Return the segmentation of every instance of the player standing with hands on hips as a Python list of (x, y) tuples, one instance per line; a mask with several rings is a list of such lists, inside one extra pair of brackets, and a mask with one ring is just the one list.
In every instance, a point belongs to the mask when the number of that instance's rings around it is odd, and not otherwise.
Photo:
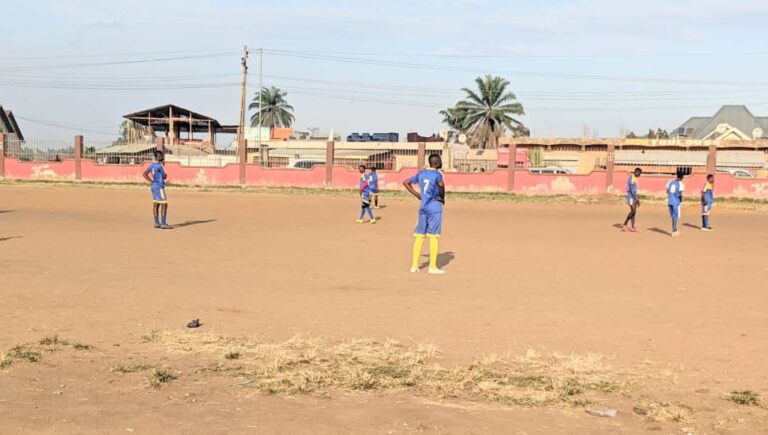
[[(437, 258), (439, 249), (438, 242), (441, 233), (443, 208), (445, 201), (445, 187), (443, 181), (443, 176), (439, 170), (442, 168), (441, 156), (433, 154), (428, 157), (429, 166), (402, 183), (406, 189), (420, 201), (418, 220), (414, 233), (415, 239), (413, 247), (412, 265), (410, 269), (412, 273), (419, 272), (419, 260), (425, 239), (429, 238), (429, 265), (428, 274), (444, 274), (445, 272), (437, 267)], [(413, 185), (418, 183), (419, 189), (418, 193)]]
[(147, 181), (151, 183), (151, 189), (153, 201), (153, 206), (154, 228), (159, 229), (172, 229), (167, 224), (167, 213), (168, 207), (167, 198), (164, 190), (166, 182), (167, 175), (164, 169), (164, 152), (157, 150), (155, 153), (155, 162), (151, 163), (149, 167), (144, 171), (143, 176)]

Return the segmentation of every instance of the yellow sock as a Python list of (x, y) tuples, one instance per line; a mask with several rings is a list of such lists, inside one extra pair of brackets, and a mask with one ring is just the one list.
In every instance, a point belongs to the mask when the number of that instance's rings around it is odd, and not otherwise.
[(429, 236), (430, 241), (429, 248), (429, 269), (437, 269), (437, 264), (438, 250), (439, 240), (437, 236)]
[(415, 235), (415, 238), (413, 248), (412, 264), (412, 268), (417, 269), (419, 266), (419, 262), (423, 245), (424, 244), (425, 236), (423, 235)]

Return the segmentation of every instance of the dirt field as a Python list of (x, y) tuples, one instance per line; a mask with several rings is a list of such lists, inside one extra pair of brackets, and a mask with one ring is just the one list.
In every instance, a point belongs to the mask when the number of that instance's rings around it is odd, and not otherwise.
[[(669, 230), (664, 206), (645, 204), (638, 214), (642, 234), (625, 234), (615, 227), (627, 212), (621, 204), (572, 204), (448, 201), (440, 250), (447, 276), (408, 273), (416, 201), (384, 198), (378, 225), (354, 225), (358, 205), (355, 197), (169, 190), (171, 224), (181, 224), (168, 232), (152, 229), (148, 189), (121, 187), (26, 186), (0, 185), (0, 362), (0, 433), (527, 433), (758, 433), (768, 431), (768, 409), (729, 401), (729, 393), (742, 389), (768, 396), (768, 264), (765, 259), (768, 225), (765, 212), (732, 209), (715, 211), (712, 234), (685, 227), (679, 240), (651, 229)], [(618, 409), (616, 418), (594, 417), (584, 410)], [(697, 209), (686, 209), (682, 220), (698, 225)], [(204, 326), (190, 332), (184, 324), (199, 317)]]

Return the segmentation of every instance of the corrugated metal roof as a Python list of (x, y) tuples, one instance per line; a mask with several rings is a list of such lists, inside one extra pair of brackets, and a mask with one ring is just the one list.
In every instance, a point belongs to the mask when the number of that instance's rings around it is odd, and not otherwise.
[(154, 143), (131, 143), (129, 144), (117, 144), (101, 149), (95, 151), (95, 154), (99, 155), (104, 154), (136, 154), (153, 150), (157, 147)]

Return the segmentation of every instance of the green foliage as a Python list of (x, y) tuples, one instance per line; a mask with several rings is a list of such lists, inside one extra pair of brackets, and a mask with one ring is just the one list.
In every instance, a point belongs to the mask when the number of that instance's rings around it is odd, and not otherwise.
[(488, 148), (497, 148), (499, 138), (507, 132), (511, 132), (513, 136), (529, 136), (529, 130), (519, 121), (512, 116), (525, 114), (522, 104), (517, 101), (514, 93), (507, 91), (510, 82), (499, 76), (486, 75), (475, 79), (477, 90), (466, 88), (461, 89), (467, 95), (453, 107), (444, 110), (439, 113), (443, 116), (443, 122), (453, 129), (470, 134), (470, 145), (483, 149)]
[(286, 99), (287, 93), (273, 86), (269, 88), (264, 87), (260, 92), (261, 98), (261, 103), (258, 92), (254, 97), (248, 108), (250, 110), (255, 110), (255, 112), (251, 117), (251, 126), (256, 128), (259, 124), (259, 113), (261, 113), (261, 126), (273, 128), (276, 127), (290, 127), (293, 123), (295, 118), (293, 113), (294, 111), (293, 107), (287, 103)]

